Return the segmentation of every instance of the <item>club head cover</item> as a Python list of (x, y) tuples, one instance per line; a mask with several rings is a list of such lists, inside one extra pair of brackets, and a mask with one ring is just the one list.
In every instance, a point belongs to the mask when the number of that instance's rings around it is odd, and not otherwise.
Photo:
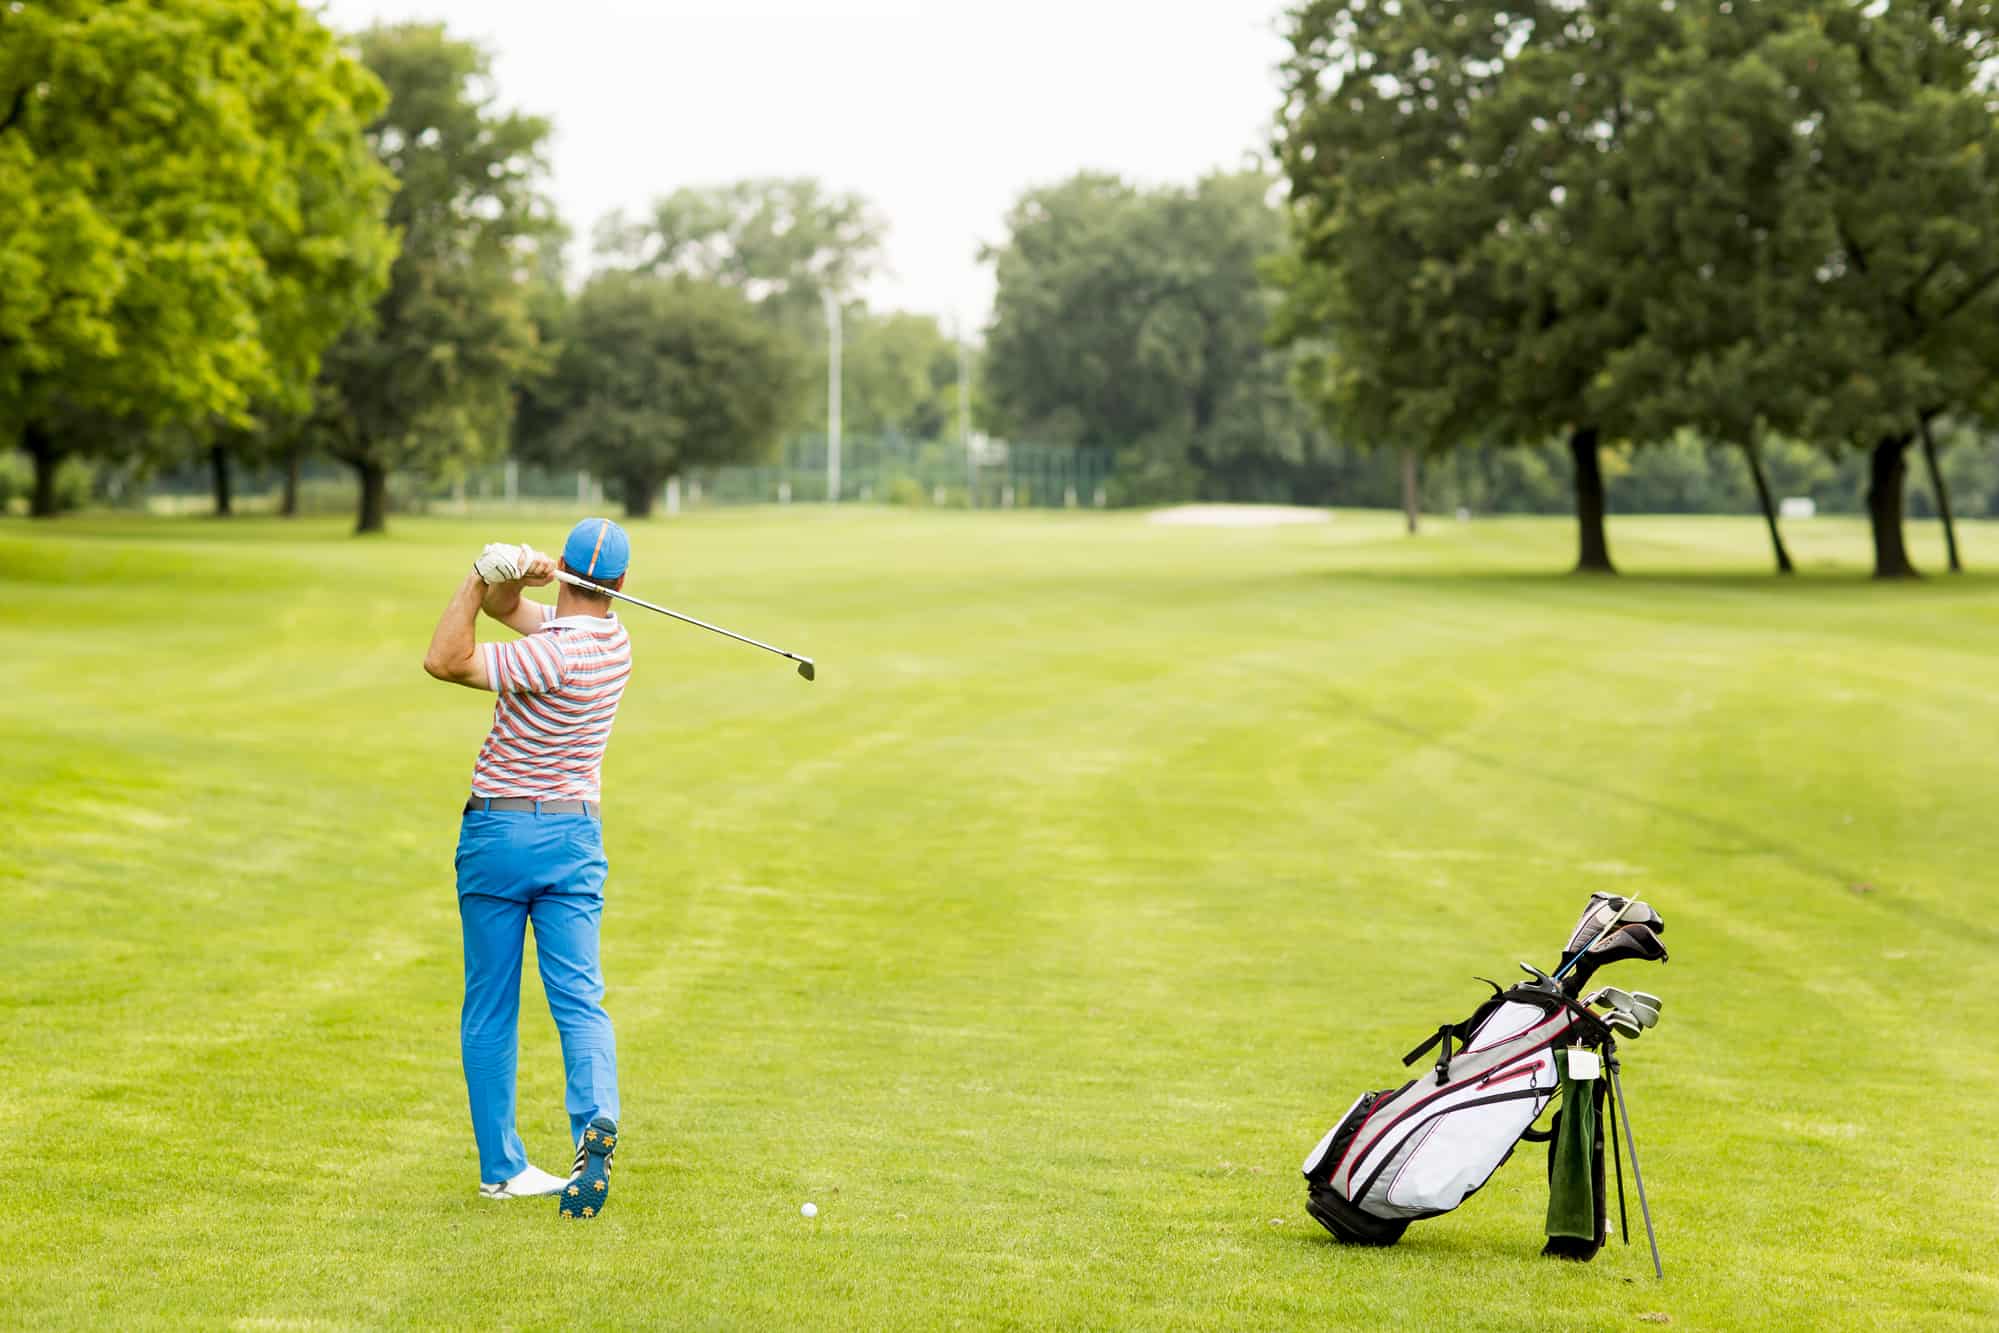
[(1598, 969), (1607, 963), (1631, 959), (1664, 962), (1668, 959), (1667, 951), (1652, 928), (1642, 923), (1627, 923), (1618, 927), (1582, 954), (1565, 980), (1565, 985), (1572, 986), (1570, 994), (1577, 994)]
[(1626, 912), (1627, 898), (1600, 892), (1593, 894), (1563, 950), (1560, 962), (1564, 967), (1581, 951), (1600, 941), (1605, 927), (1623, 911), (1620, 926), (1641, 925), (1648, 927), (1656, 934), (1663, 933), (1665, 924), (1662, 917), (1648, 904), (1642, 901), (1632, 902)]

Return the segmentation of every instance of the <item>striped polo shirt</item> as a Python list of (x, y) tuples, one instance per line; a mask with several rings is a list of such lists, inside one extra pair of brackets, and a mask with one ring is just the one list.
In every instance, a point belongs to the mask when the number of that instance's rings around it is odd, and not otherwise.
[(472, 789), (475, 796), (600, 799), (602, 758), (631, 665), (629, 637), (616, 615), (556, 617), (554, 607), (540, 603), (544, 621), (538, 631), (511, 642), (481, 644), (489, 682), (498, 695), (492, 728), (475, 761)]

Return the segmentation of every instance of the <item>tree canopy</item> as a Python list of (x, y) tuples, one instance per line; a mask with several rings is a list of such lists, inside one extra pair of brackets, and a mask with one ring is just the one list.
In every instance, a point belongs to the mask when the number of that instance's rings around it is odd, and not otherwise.
[(796, 420), (804, 388), (799, 359), (789, 340), (761, 317), (744, 294), (711, 281), (610, 271), (594, 276), (565, 314), (557, 363), (539, 392), (542, 425), (533, 442), (534, 455), (584, 467), (617, 481), (629, 516), (645, 516), (666, 478), (690, 466), (748, 462), (765, 455)]
[(812, 178), (753, 178), (714, 186), (681, 188), (658, 200), (644, 218), (610, 217), (597, 230), (598, 251), (619, 266), (637, 271), (702, 278), (737, 289), (794, 333), (806, 333), (821, 319), (823, 292), (846, 298), (878, 267), (887, 225), (872, 205), (858, 195), (831, 191)]
[(875, 312), (855, 305), (844, 315), (843, 384), (843, 414), (846, 428), (865, 433), (890, 433), (921, 440), (936, 440), (956, 432), (959, 355), (957, 344), (931, 315), (898, 310)]
[(133, 427), (244, 420), (259, 400), (298, 405), (326, 343), (380, 291), (394, 243), (381, 215), (391, 183), (361, 141), (361, 126), (382, 104), (382, 90), (307, 10), (287, 0), (188, 0), (170, 7), (46, 1), (0, 7), (0, 231), (9, 241), (0, 251), (0, 440), (22, 442), (36, 462), (35, 513), (50, 513), (55, 462), (100, 437), (130, 438)]
[(1312, 425), (1284, 393), (1284, 359), (1263, 341), (1272, 306), (1259, 267), (1283, 247), (1283, 225), (1272, 198), (1275, 181), (1258, 171), (1210, 174), (1190, 187), (1143, 188), (1111, 175), (1088, 173), (1024, 194), (1008, 214), (1006, 241), (988, 250), (998, 283), (985, 354), (985, 387), (998, 428), (1027, 441), (1122, 450), (1131, 499), (1226, 487), (1231, 476), (1299, 462), (1296, 450)]
[(1991, 380), (1994, 282), (1999, 282), (1999, 215), (1988, 165), (1996, 121), (1980, 77), (1994, 56), (1991, 4), (1823, 5), (1803, 0), (1487, 4), (1377, 6), (1364, 0), (1314, 0), (1295, 11), (1279, 147), (1292, 188), (1295, 258), (1286, 266), (1283, 334), (1310, 354), (1303, 386), (1325, 412), (1431, 450), (1569, 435), (1582, 533), (1579, 567), (1608, 569), (1599, 442), (1660, 439), (1682, 425), (1748, 446), (1765, 429), (1873, 451), (1877, 574), (1903, 574), (1901, 454), (1924, 420), (1972, 401)]
[(403, 238), (388, 286), (368, 318), (349, 328), (325, 357), (314, 418), (316, 438), (334, 455), (355, 468), (361, 480), (359, 531), (385, 527), (388, 472), (396, 468), (434, 469), (501, 448), (508, 437), (516, 382), (532, 367), (538, 340), (528, 301), (544, 248), (560, 243), (560, 229), (544, 196), (546, 120), (497, 107), (486, 52), (429, 23), (373, 27), (356, 38), (360, 54), (390, 92), (387, 108), (367, 127), (368, 140), (400, 184), (387, 217)]

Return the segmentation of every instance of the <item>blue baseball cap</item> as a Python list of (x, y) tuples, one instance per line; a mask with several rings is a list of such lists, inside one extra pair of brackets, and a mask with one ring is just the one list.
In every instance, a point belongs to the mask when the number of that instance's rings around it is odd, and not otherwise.
[(592, 517), (582, 520), (569, 533), (562, 550), (562, 562), (571, 571), (585, 578), (608, 583), (623, 576), (629, 564), (630, 544), (628, 536), (619, 525), (609, 519)]

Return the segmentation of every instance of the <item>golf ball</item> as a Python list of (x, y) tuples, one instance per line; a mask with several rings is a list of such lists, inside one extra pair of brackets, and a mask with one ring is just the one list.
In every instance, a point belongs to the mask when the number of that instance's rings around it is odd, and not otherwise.
[(801, 1207), (800, 1211), (803, 1216), (809, 1218), (815, 1217), (818, 1211), (816, 1205), (811, 1202), (805, 1202)]

